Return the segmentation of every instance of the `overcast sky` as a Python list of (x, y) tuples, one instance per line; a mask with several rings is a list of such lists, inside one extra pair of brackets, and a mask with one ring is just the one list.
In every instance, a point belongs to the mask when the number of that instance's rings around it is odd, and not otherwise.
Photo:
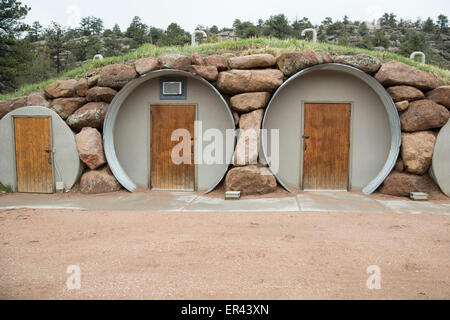
[(435, 20), (439, 14), (450, 15), (450, 0), (374, 0), (370, 1), (362, 0), (343, 0), (339, 1), (321, 0), (316, 1), (308, 0), (262, 0), (258, 1), (248, 0), (223, 0), (219, 1), (207, 0), (96, 0), (20, 0), (24, 4), (29, 5), (32, 9), (26, 18), (26, 22), (38, 21), (45, 26), (49, 25), (51, 21), (55, 21), (65, 26), (76, 27), (82, 17), (91, 16), (101, 17), (106, 28), (110, 28), (118, 22), (122, 30), (126, 29), (134, 16), (140, 16), (146, 24), (157, 27), (165, 28), (172, 22), (176, 22), (188, 31), (192, 31), (199, 24), (206, 26), (230, 27), (236, 18), (256, 23), (259, 18), (266, 19), (274, 14), (283, 13), (292, 21), (296, 18), (308, 17), (314, 25), (319, 23), (327, 16), (331, 16), (333, 20), (340, 19), (346, 14), (353, 20), (368, 21), (378, 18), (385, 12), (393, 12), (399, 17), (414, 20), (420, 17), (424, 19), (431, 17)]

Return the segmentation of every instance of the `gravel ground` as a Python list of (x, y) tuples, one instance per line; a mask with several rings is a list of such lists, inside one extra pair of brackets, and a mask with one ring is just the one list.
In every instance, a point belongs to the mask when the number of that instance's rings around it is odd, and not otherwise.
[[(37, 210), (0, 210), (0, 299), (246, 299), (450, 299), (450, 216), (398, 214), (312, 213), (180, 213)], [(69, 290), (66, 286), (68, 265), (78, 265), (81, 271), (81, 290)], [(367, 268), (371, 265), (379, 266), (381, 273), (381, 290), (370, 290), (366, 288)]]

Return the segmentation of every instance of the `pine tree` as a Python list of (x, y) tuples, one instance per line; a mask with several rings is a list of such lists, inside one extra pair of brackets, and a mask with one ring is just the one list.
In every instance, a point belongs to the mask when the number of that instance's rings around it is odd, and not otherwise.
[(49, 50), (50, 55), (54, 61), (56, 69), (57, 75), (63, 71), (63, 61), (64, 63), (63, 53), (67, 48), (66, 40), (65, 35), (65, 31), (62, 26), (55, 22), (52, 22), (51, 27), (46, 29), (45, 34), (46, 43)]
[(21, 22), (26, 16), (30, 8), (21, 4), (15, 0), (0, 0), (0, 92), (4, 93), (13, 90), (17, 88), (18, 83), (17, 79), (22, 71), (18, 69), (19, 64), (23, 67), (25, 65), (30, 53), (29, 49), (23, 41), (17, 40), (19, 34), (29, 28), (25, 23)]
[(31, 26), (28, 32), (29, 34), (29, 38), (31, 42), (35, 42), (41, 40), (42, 32), (42, 26), (38, 21), (34, 21)]
[(429, 17), (424, 23), (423, 27), (423, 31), (426, 32), (433, 32), (435, 27), (435, 26), (432, 19)]

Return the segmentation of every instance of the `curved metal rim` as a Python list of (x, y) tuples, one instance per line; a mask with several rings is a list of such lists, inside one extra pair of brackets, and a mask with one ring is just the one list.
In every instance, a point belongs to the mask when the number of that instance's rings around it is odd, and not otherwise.
[[(124, 188), (131, 192), (135, 191), (137, 186), (128, 175), (120, 163), (115, 152), (114, 135), (114, 129), (116, 120), (123, 102), (140, 84), (163, 75), (181, 75), (198, 80), (208, 85), (220, 99), (226, 108), (229, 114), (233, 128), (235, 130), (235, 125), (234, 118), (227, 102), (213, 85), (203, 78), (182, 70), (172, 69), (162, 69), (150, 72), (128, 82), (118, 93), (111, 102), (106, 113), (103, 128), (103, 138), (105, 155), (110, 168), (115, 177)], [(227, 168), (220, 179), (212, 186), (204, 193), (210, 193), (222, 180), (228, 170)], [(234, 141), (233, 149), (235, 145), (235, 139)], [(233, 155), (231, 155), (230, 164)]]
[[(288, 85), (294, 80), (307, 74), (318, 71), (340, 71), (354, 76), (358, 78), (368, 85), (377, 95), (380, 99), (384, 106), (388, 116), (391, 133), (391, 143), (389, 153), (385, 163), (383, 167), (374, 179), (373, 179), (361, 190), (366, 194), (370, 194), (374, 192), (388, 176), (395, 164), (398, 156), (401, 143), (401, 129), (399, 117), (393, 100), (385, 89), (375, 78), (364, 72), (354, 67), (348, 65), (332, 63), (316, 65), (302, 70), (292, 76), (279, 87), (272, 97), (266, 108), (262, 123), (262, 128), (265, 129), (265, 124), (269, 109), (276, 98), (284, 89)], [(269, 168), (276, 178), (279, 184), (288, 191), (291, 192), (289, 188), (273, 171), (269, 163)], [(263, 143), (260, 144), (265, 158), (267, 159), (267, 155)]]
[(447, 123), (441, 128), (437, 136), (432, 159), (432, 165), (430, 169), (430, 174), (435, 181), (438, 185), (441, 190), (446, 196), (450, 197), (450, 184), (445, 182), (441, 177), (441, 172), (447, 172), (446, 164), (448, 168), (450, 166), (449, 162), (442, 158), (437, 150), (445, 147), (448, 143), (445, 135), (449, 132), (450, 134), (450, 118)]

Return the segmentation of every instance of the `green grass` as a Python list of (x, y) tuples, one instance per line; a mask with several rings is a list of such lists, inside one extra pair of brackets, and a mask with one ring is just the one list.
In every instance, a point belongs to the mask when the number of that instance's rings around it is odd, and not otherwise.
[(0, 192), (4, 192), (8, 193), (12, 192), (12, 190), (10, 186), (4, 186), (4, 185), (0, 183)]
[[(322, 43), (313, 43), (308, 41), (293, 39), (282, 40), (274, 38), (257, 38), (204, 44), (193, 47), (189, 45), (182, 46), (160, 47), (150, 44), (146, 44), (122, 56), (112, 57), (106, 58), (101, 61), (98, 60), (90, 62), (78, 68), (69, 71), (62, 75), (59, 79), (63, 79), (78, 78), (85, 73), (106, 65), (116, 63), (133, 63), (135, 60), (146, 57), (158, 57), (165, 54), (175, 54), (188, 55), (196, 53), (204, 56), (216, 54), (233, 55), (244, 55), (258, 53), (269, 53), (275, 56), (285, 52), (296, 51), (315, 51), (324, 52), (334, 55), (353, 53), (364, 53), (377, 57), (383, 62), (394, 60), (416, 67), (424, 71), (433, 73), (443, 84), (450, 84), (450, 70), (442, 69), (433, 65), (424, 64), (396, 54), (388, 52), (373, 51), (359, 48)], [(13, 93), (0, 95), (0, 100), (4, 100), (24, 95), (43, 90), (44, 87), (57, 79), (48, 79), (50, 80), (33, 84), (28, 84), (23, 86)]]

